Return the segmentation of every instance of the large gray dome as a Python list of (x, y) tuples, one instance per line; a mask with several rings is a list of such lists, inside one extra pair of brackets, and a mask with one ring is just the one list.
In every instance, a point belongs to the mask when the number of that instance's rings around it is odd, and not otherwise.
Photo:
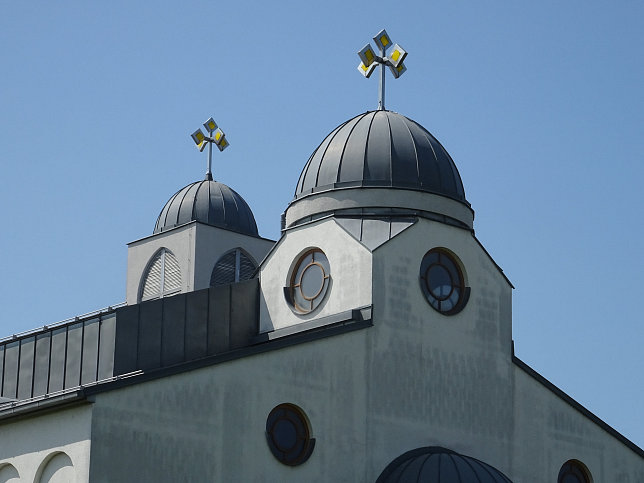
[(512, 483), (510, 479), (491, 466), (474, 458), (462, 455), (448, 449), (440, 447), (425, 447), (410, 451), (392, 461), (378, 478), (376, 483)]
[(379, 110), (361, 114), (345, 122), (330, 133), (313, 153), (301, 173), (295, 194), (296, 198), (315, 192), (332, 189), (351, 187), (386, 187), (419, 190), (445, 196), (467, 204), (461, 178), (453, 161), (441, 144), (421, 125), (402, 115), (391, 111)]
[(472, 230), (474, 213), (466, 199), (460, 175), (451, 157), (438, 141), (422, 126), (401, 114), (384, 110), (362, 113), (340, 125), (327, 136), (309, 158), (299, 178), (294, 198), (284, 213), (283, 226), (287, 228), (328, 216), (343, 217), (401, 217), (406, 216), (421, 217)]
[(249, 206), (239, 194), (224, 184), (216, 181), (206, 179), (189, 184), (174, 194), (166, 204), (159, 215), (153, 233), (155, 234), (189, 222), (195, 221), (257, 237), (259, 236), (254, 216)]

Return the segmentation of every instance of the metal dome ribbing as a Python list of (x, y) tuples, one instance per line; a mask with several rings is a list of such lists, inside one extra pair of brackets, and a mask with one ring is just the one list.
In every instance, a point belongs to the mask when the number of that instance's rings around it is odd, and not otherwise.
[(345, 122), (329, 134), (310, 157), (300, 176), (295, 193), (297, 199), (313, 192), (351, 187), (387, 187), (418, 190), (446, 196), (469, 205), (466, 200), (463, 185), (455, 164), (443, 146), (424, 128), (413, 120), (392, 111), (380, 110), (363, 113)]
[(225, 184), (207, 179), (192, 183), (175, 193), (165, 205), (157, 219), (153, 233), (155, 234), (189, 222), (195, 221), (257, 237), (259, 236), (254, 216), (249, 206), (239, 194)]
[(512, 483), (510, 479), (491, 466), (474, 458), (462, 455), (448, 449), (440, 447), (425, 447), (410, 451), (393, 460), (378, 478), (376, 483)]

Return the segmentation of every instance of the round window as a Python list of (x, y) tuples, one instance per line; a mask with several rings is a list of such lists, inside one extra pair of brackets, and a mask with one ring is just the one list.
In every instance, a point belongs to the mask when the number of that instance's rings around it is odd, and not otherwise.
[(308, 251), (296, 262), (292, 270), (289, 289), (289, 301), (295, 310), (300, 313), (308, 313), (316, 309), (322, 302), (328, 290), (330, 281), (330, 269), (328, 260), (326, 256), (321, 250), (316, 248)]
[(434, 309), (446, 315), (455, 314), (463, 308), (467, 300), (466, 288), (463, 275), (455, 258), (444, 249), (436, 248), (426, 253), (422, 260), (419, 274), (421, 288), (427, 300)]
[(308, 419), (302, 409), (293, 404), (284, 403), (275, 407), (268, 415), (266, 425), (266, 434), (268, 446), (276, 459), (289, 466), (295, 466), (303, 463), (311, 456), (315, 443), (315, 439), (311, 439), (311, 431)]

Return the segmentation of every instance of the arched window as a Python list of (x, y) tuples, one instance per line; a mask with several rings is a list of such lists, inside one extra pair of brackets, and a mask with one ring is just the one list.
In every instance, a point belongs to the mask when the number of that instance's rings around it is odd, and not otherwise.
[(179, 264), (174, 254), (166, 248), (161, 248), (151, 259), (145, 271), (142, 279), (139, 300), (142, 301), (165, 297), (179, 293), (181, 286), (181, 273)]
[(590, 473), (584, 464), (576, 460), (569, 460), (561, 467), (557, 481), (559, 483), (592, 483)]
[(217, 262), (212, 272), (210, 286), (234, 283), (251, 279), (257, 269), (257, 265), (249, 254), (240, 248), (236, 248), (224, 254)]

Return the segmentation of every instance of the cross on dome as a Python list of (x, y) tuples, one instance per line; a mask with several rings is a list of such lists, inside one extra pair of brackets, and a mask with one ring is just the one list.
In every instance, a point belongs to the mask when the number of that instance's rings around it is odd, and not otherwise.
[(191, 136), (201, 153), (205, 148), (207, 144), (209, 148), (206, 178), (208, 180), (212, 180), (211, 163), (212, 165), (212, 145), (215, 144), (221, 152), (229, 146), (229, 144), (224, 133), (218, 126), (211, 116), (207, 121), (203, 123), (204, 128), (208, 131), (209, 136), (205, 135), (200, 128), (191, 134)]
[(381, 55), (377, 55), (370, 44), (366, 44), (358, 53), (361, 60), (358, 69), (364, 77), (369, 78), (376, 66), (380, 64), (380, 72), (379, 95), (378, 110), (385, 110), (385, 73), (384, 69), (385, 65), (389, 67), (395, 79), (397, 79), (407, 70), (403, 62), (408, 53), (398, 44), (394, 44), (392, 53), (387, 58), (385, 55), (392, 42), (385, 29), (382, 29), (373, 39)]

